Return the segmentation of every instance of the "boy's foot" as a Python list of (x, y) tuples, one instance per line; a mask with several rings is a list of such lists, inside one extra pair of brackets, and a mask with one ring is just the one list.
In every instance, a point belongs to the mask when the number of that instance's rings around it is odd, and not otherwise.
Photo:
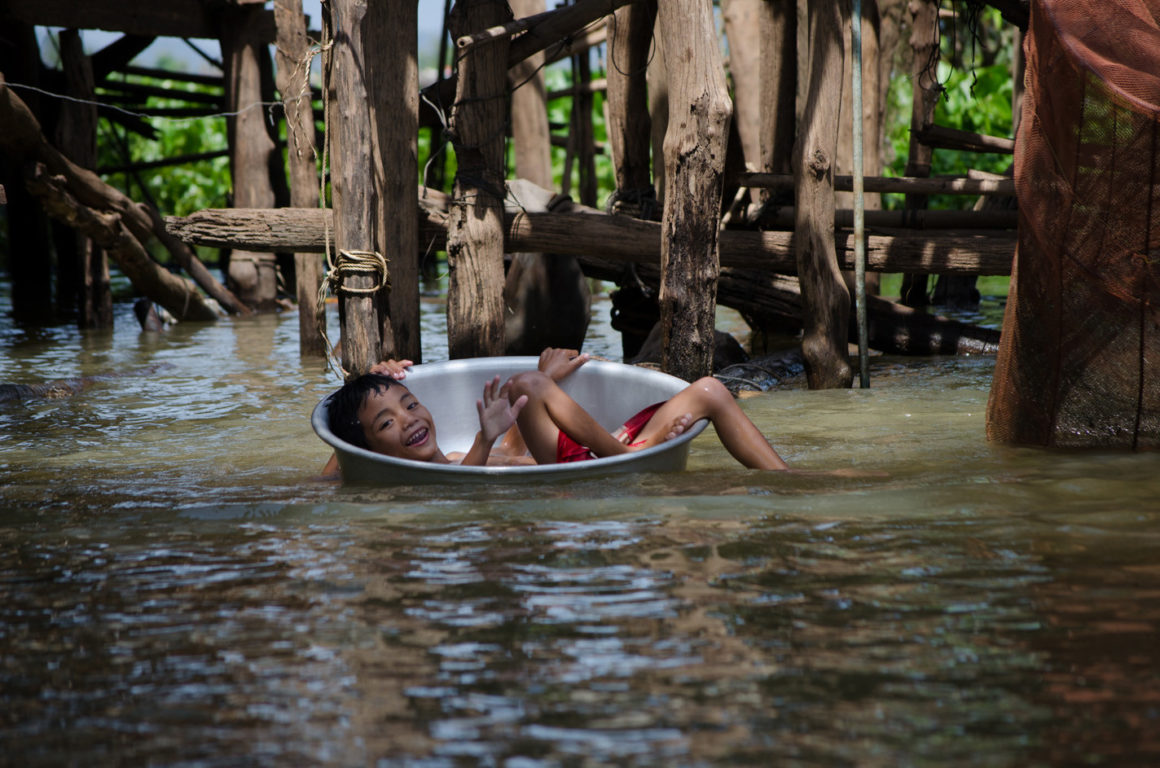
[(687, 413), (674, 419), (669, 431), (665, 436), (662, 442), (668, 441), (674, 439), (684, 432), (692, 422), (692, 415)]

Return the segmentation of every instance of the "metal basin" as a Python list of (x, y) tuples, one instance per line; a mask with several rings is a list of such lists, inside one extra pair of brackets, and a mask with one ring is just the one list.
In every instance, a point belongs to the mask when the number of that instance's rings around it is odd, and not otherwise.
[[(311, 423), (318, 436), (336, 451), (344, 483), (379, 486), (458, 482), (553, 481), (622, 472), (680, 471), (685, 468), (690, 441), (705, 428), (707, 421), (699, 421), (678, 438), (642, 451), (577, 463), (507, 467), (443, 465), (389, 457), (342, 442), (329, 430), (329, 395), (314, 408)], [(421, 365), (409, 370), (404, 383), (433, 416), (438, 444), (445, 453), (469, 450), (478, 429), (477, 402), (485, 382), (498, 374), (503, 380), (517, 373), (537, 368), (537, 357), (501, 357), (458, 360)], [(562, 382), (562, 387), (611, 432), (646, 406), (670, 398), (688, 385), (681, 379), (658, 371), (617, 363), (591, 360)]]

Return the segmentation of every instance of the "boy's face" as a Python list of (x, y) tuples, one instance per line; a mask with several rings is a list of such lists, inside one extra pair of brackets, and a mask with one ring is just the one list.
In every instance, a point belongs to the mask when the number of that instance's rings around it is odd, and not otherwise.
[(441, 455), (436, 444), (434, 423), (429, 412), (408, 389), (401, 385), (396, 385), (377, 392), (370, 393), (357, 414), (369, 449), (389, 456), (424, 461), (434, 461)]

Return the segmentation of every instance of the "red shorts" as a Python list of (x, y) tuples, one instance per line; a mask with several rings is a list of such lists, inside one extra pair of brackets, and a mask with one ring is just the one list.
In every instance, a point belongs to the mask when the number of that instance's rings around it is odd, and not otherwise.
[[(597, 458), (589, 448), (580, 444), (574, 440), (562, 430), (559, 430), (556, 458), (557, 463), (563, 463), (583, 461)], [(647, 407), (628, 419), (623, 426), (623, 435), (630, 443), (640, 433), (655, 413), (664, 403), (663, 401)]]

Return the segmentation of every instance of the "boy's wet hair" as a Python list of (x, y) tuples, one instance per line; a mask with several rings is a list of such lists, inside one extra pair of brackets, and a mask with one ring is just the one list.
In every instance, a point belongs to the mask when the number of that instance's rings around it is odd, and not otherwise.
[(375, 373), (367, 373), (348, 381), (330, 397), (328, 410), (330, 431), (336, 436), (347, 443), (364, 449), (368, 448), (362, 425), (358, 417), (359, 411), (372, 391), (377, 394), (394, 386), (405, 387), (401, 382), (389, 376)]

